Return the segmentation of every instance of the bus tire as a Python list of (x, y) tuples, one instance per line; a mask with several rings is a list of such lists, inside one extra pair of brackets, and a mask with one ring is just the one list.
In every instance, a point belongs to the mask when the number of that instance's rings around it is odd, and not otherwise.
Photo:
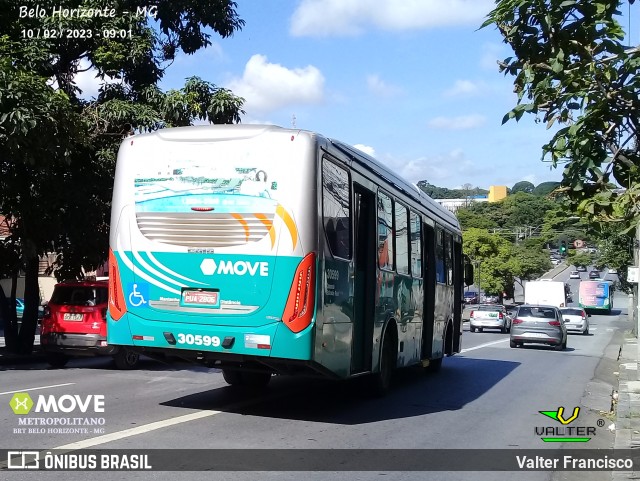
[(251, 372), (236, 370), (223, 369), (222, 371), (225, 382), (232, 386), (244, 386), (258, 388), (266, 387), (269, 383), (272, 376), (271, 372)]
[(56, 368), (62, 368), (66, 365), (69, 360), (69, 357), (63, 354), (59, 353), (49, 353), (46, 357), (48, 363), (51, 367)]
[(114, 361), (117, 369), (123, 370), (127, 370), (134, 369), (137, 365), (139, 361), (139, 353), (135, 352), (121, 346), (113, 356)]
[(271, 372), (243, 372), (242, 375), (243, 380), (243, 384), (249, 387), (258, 388), (263, 388), (267, 386), (271, 380), (272, 374)]
[(397, 344), (395, 332), (390, 324), (386, 330), (381, 348), (379, 371), (372, 375), (371, 384), (372, 394), (376, 397), (383, 397), (390, 391), (394, 372), (397, 360)]
[(242, 372), (235, 370), (224, 369), (223, 367), (222, 371), (223, 377), (226, 383), (232, 386), (242, 385)]
[(440, 358), (436, 359), (430, 360), (428, 365), (426, 368), (426, 372), (434, 374), (440, 371), (442, 366), (443, 360), (443, 358)]

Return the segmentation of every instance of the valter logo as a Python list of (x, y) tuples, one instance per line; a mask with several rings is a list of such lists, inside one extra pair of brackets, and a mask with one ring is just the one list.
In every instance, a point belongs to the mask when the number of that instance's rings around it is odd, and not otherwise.
[[(58, 397), (51, 395), (47, 396), (43, 395), (39, 395), (35, 404), (35, 412), (40, 413), (59, 413), (57, 412), (70, 413), (77, 410), (85, 414), (90, 408), (94, 412), (105, 412), (104, 406), (105, 402), (104, 395), (90, 395), (84, 396), (67, 394)], [(10, 400), (10, 406), (15, 415), (25, 415), (29, 414), (34, 406), (34, 401), (28, 393), (15, 393)]]
[(539, 413), (560, 423), (563, 426), (539, 426), (535, 427), (535, 434), (540, 437), (545, 442), (587, 442), (591, 440), (591, 437), (596, 435), (596, 428), (592, 426), (578, 426), (571, 424), (578, 419), (580, 412), (580, 408), (576, 407), (571, 411), (565, 412), (565, 407), (559, 407), (554, 411), (539, 411)]

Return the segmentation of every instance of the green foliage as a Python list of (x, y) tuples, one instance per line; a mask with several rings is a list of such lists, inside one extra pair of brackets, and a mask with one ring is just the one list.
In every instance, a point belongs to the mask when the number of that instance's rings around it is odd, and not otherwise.
[(535, 187), (532, 193), (533, 195), (540, 196), (547, 196), (556, 190), (560, 186), (560, 182), (544, 182)]
[(433, 199), (460, 199), (471, 198), (477, 196), (484, 196), (488, 195), (488, 190), (481, 189), (478, 187), (473, 188), (471, 186), (467, 189), (450, 189), (429, 184), (426, 180), (421, 180), (416, 184), (419, 188)]
[[(105, 8), (103, 0), (42, 0), (36, 3), (46, 16), (19, 16), (19, 7), (35, 8), (34, 4), (0, 0), (0, 189), (0, 214), (10, 220), (10, 235), (0, 243), (0, 267), (15, 280), (20, 269), (25, 272), (25, 313), (18, 339), (15, 335), (15, 321), (8, 326), (7, 344), (11, 349), (29, 352), (33, 344), (39, 295), (37, 281), (38, 255), (54, 251), (58, 256), (54, 268), (59, 278), (77, 278), (103, 264), (107, 257), (111, 190), (116, 152), (121, 141), (132, 133), (172, 126), (189, 125), (197, 120), (218, 123), (239, 123), (244, 99), (199, 78), (189, 78), (182, 89), (163, 92), (156, 86), (178, 52), (192, 53), (211, 44), (211, 30), (226, 38), (245, 25), (235, 11), (236, 3), (230, 0), (158, 2), (155, 16), (134, 14), (150, 4), (137, 0), (124, 0), (108, 4), (115, 14), (105, 17), (51, 17), (53, 8)], [(102, 87), (97, 98), (87, 100), (74, 82), (75, 76), (88, 66), (94, 69)], [(55, 37), (29, 38), (22, 33), (28, 29), (41, 30), (55, 28), (64, 31), (88, 31), (99, 34), (79, 38)], [(125, 35), (110, 38), (102, 32), (114, 30), (125, 31)]]
[[(621, 1), (570, 0), (561, 2), (553, 0), (499, 0), (496, 7), (488, 16), (483, 26), (495, 25), (515, 54), (499, 63), (501, 71), (514, 77), (514, 89), (518, 97), (517, 105), (504, 117), (503, 122), (513, 119), (519, 120), (525, 113), (532, 113), (549, 127), (555, 124), (560, 126), (551, 139), (542, 149), (543, 157), (548, 157), (553, 166), (564, 164), (562, 189), (580, 214), (596, 220), (620, 222), (626, 228), (632, 228), (640, 215), (640, 154), (638, 142), (640, 76), (636, 75), (640, 64), (639, 49), (624, 44), (625, 33), (617, 18)], [(628, 189), (623, 191), (616, 190), (613, 180)]]
[(594, 256), (588, 252), (582, 251), (574, 250), (569, 252), (569, 254), (567, 257), (567, 263), (574, 266), (579, 267), (584, 267), (586, 268), (592, 265), (594, 261)]
[(471, 228), (488, 229), (497, 228), (498, 224), (494, 221), (486, 217), (475, 212), (469, 208), (459, 208), (456, 214), (463, 230), (467, 230)]
[(511, 189), (511, 194), (515, 194), (519, 192), (529, 193), (533, 193), (535, 186), (531, 182), (525, 181), (521, 181), (514, 184), (514, 185)]
[(607, 224), (602, 226), (597, 235), (598, 257), (594, 262), (600, 267), (605, 267), (617, 269), (620, 282), (620, 289), (627, 293), (632, 292), (633, 284), (627, 283), (627, 266), (634, 265), (633, 256), (633, 248), (635, 231), (625, 232), (620, 224)]
[(493, 293), (499, 293), (509, 289), (513, 284), (513, 277), (510, 264), (510, 260), (512, 252), (512, 246), (510, 242), (497, 235), (491, 234), (483, 229), (471, 228), (463, 233), (463, 250), (469, 257), (476, 267), (474, 273), (476, 277), (475, 284), (480, 284), (484, 292)]

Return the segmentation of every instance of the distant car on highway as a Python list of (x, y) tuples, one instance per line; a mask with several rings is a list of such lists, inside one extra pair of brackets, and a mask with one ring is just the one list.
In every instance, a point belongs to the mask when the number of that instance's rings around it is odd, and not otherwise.
[(588, 317), (590, 317), (583, 308), (570, 307), (568, 308), (561, 308), (560, 311), (565, 322), (565, 325), (568, 331), (576, 331), (585, 335), (589, 335), (589, 322)]
[(481, 302), (488, 304), (496, 304), (498, 303), (500, 299), (499, 295), (484, 295), (481, 300)]
[(589, 272), (589, 279), (596, 279), (600, 278), (601, 274), (600, 272), (596, 270), (593, 270)]
[(581, 277), (580, 272), (576, 270), (577, 271), (572, 271), (569, 276), (570, 279), (581, 279)]
[(468, 291), (464, 292), (464, 302), (467, 304), (476, 304), (479, 302), (478, 293), (477, 291)]
[(557, 307), (545, 305), (529, 305), (525, 304), (518, 307), (515, 316), (512, 321), (512, 325), (510, 335), (510, 348), (522, 347), (525, 343), (540, 344), (544, 344), (554, 346), (556, 350), (564, 350), (567, 346), (567, 330), (564, 320), (560, 311)]
[(470, 314), (470, 332), (475, 332), (477, 329), (480, 333), (485, 329), (499, 329), (503, 333), (509, 332), (511, 325), (511, 319), (505, 307), (500, 305), (495, 305), (483, 304), (473, 308)]

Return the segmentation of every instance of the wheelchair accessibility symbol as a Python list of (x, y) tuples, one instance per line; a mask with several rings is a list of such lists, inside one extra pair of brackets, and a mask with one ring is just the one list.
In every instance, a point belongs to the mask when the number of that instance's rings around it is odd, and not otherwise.
[(128, 298), (129, 304), (133, 307), (142, 307), (148, 305), (147, 301), (149, 297), (148, 293), (149, 289), (149, 285), (145, 283), (133, 283), (129, 285), (129, 294)]

